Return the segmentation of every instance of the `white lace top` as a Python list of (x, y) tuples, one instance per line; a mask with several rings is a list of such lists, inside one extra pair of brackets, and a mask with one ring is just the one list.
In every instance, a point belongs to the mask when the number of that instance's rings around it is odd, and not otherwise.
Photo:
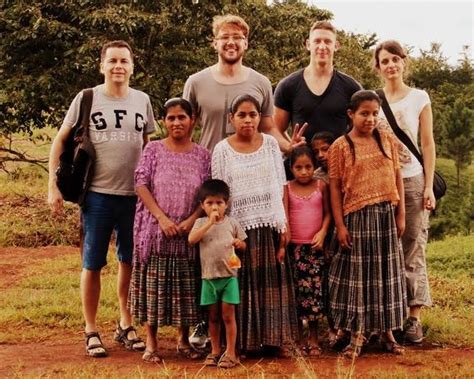
[(226, 139), (218, 143), (213, 151), (211, 169), (212, 167), (212, 178), (224, 180), (229, 186), (231, 191), (230, 210), (230, 215), (238, 220), (241, 226), (246, 230), (266, 226), (274, 227), (280, 232), (284, 231), (286, 226), (286, 218), (283, 203), (283, 187), (286, 183), (283, 161), (278, 144), (275, 138), (269, 135), (263, 134), (263, 143), (259, 149), (251, 153), (239, 153), (232, 148)]

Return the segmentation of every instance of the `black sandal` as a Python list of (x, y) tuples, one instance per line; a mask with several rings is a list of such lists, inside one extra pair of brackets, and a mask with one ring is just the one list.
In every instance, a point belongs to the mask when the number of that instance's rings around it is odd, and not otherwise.
[[(145, 350), (146, 346), (143, 340), (137, 336), (136, 329), (132, 326), (122, 329), (119, 322), (117, 322), (117, 328), (114, 334), (114, 340), (120, 343), (128, 350), (140, 352)], [(127, 335), (131, 332), (134, 332), (136, 336), (135, 338), (129, 339)]]
[[(106, 357), (108, 356), (107, 350), (105, 348), (98, 333), (99, 332), (88, 332), (90, 333), (85, 333), (85, 337), (86, 351), (87, 355), (88, 355), (95, 358)], [(89, 342), (91, 338), (97, 338), (99, 341), (99, 343), (89, 345)], [(93, 351), (97, 349), (102, 349), (98, 351)]]

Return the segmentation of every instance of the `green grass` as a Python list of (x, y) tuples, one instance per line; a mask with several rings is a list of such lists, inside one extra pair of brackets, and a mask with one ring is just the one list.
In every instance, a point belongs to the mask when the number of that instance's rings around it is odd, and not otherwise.
[(423, 310), (423, 318), (427, 339), (434, 343), (458, 346), (474, 346), (474, 305), (474, 235), (461, 237), (451, 237), (441, 241), (432, 242), (428, 246), (427, 260), (429, 276), (434, 302), (434, 307)]
[[(8, 334), (8, 325), (18, 325), (20, 340), (42, 340), (55, 329), (79, 330), (83, 325), (79, 295), (79, 283), (80, 259), (79, 254), (65, 254), (24, 269), (25, 277), (12, 287), (2, 290), (0, 294), (0, 343), (18, 341), (18, 335)], [(430, 243), (428, 250), (428, 264), (434, 307), (424, 310), (423, 317), (427, 341), (432, 343), (453, 346), (474, 347), (474, 304), (473, 264), (474, 236), (448, 238), (443, 241)], [(112, 325), (118, 313), (116, 297), (116, 267), (114, 263), (113, 252), (109, 252), (111, 262), (103, 271), (101, 300), (98, 322)]]
[[(15, 162), (6, 165), (8, 172), (0, 170), (0, 203), (1, 207), (0, 222), (0, 246), (11, 246), (34, 247), (53, 245), (78, 245), (79, 235), (79, 217), (78, 206), (70, 203), (65, 203), (63, 217), (52, 217), (47, 201), (47, 191), (48, 175), (46, 171), (35, 165)], [(16, 135), (14, 148), (29, 156), (40, 158), (47, 158), (49, 153), (51, 138), (57, 132), (49, 127), (42, 130), (35, 130), (33, 136), (35, 143), (27, 140), (25, 135)]]

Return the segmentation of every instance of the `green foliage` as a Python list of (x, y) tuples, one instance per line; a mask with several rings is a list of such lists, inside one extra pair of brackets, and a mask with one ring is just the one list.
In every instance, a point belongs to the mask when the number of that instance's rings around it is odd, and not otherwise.
[[(20, 131), (30, 132), (34, 128), (60, 124), (67, 106), (78, 91), (101, 81), (98, 68), (100, 47), (105, 40), (124, 39), (130, 42), (136, 54), (133, 86), (148, 92), (155, 108), (160, 110), (165, 99), (180, 94), (185, 81), (189, 75), (215, 63), (216, 56), (211, 44), (211, 26), (213, 15), (231, 13), (242, 15), (251, 27), (249, 39), (250, 48), (245, 59), (245, 63), (268, 76), (274, 85), (283, 77), (306, 64), (308, 55), (304, 45), (311, 22), (332, 17), (330, 13), (299, 1), (281, 1), (268, 5), (263, 1), (237, 1), (214, 0), (194, 4), (187, 0), (154, 2), (150, 1), (123, 2), (95, 1), (79, 1), (46, 2), (37, 0), (32, 2), (4, 1), (0, 9), (0, 31), (3, 37), (0, 42), (2, 85), (0, 92), (0, 123), (2, 133)], [(367, 86), (374, 80), (373, 74), (367, 75), (364, 67), (353, 63), (367, 60), (369, 48), (375, 37), (353, 36), (342, 33), (341, 38), (344, 47), (337, 55), (336, 61), (340, 69), (356, 76)]]
[(457, 172), (453, 160), (437, 159), (437, 168), (442, 174), (448, 185), (447, 193), (439, 202), (435, 213), (430, 219), (430, 230), (429, 234), (431, 239), (441, 239), (448, 235), (467, 235), (471, 234), (474, 228), (474, 166), (469, 166), (469, 168), (461, 172), (459, 185), (457, 185)]
[(454, 159), (457, 166), (459, 179), (460, 171), (471, 162), (474, 145), (474, 123), (472, 112), (474, 105), (474, 67), (471, 60), (469, 48), (465, 45), (458, 65), (454, 67), (448, 65), (446, 58), (442, 55), (439, 44), (434, 43), (429, 51), (422, 51), (422, 56), (414, 61), (412, 69), (408, 79), (412, 85), (427, 90), (431, 96), (434, 121), (434, 135), (437, 146), (438, 156)]
[(454, 102), (453, 106), (447, 109), (447, 122), (443, 130), (446, 150), (447, 154), (454, 159), (457, 170), (457, 185), (460, 186), (460, 173), (461, 169), (465, 168), (470, 164), (472, 153), (474, 149), (474, 111), (470, 109), (464, 98), (459, 98)]
[[(251, 27), (249, 39), (250, 48), (245, 59), (247, 64), (268, 76), (274, 85), (282, 78), (307, 63), (308, 53), (303, 45), (312, 21), (332, 18), (331, 13), (300, 1), (291, 0), (274, 2), (270, 6), (264, 1), (242, 1), (214, 0), (193, 4), (188, 0), (154, 2), (150, 1), (118, 2), (83, 0), (79, 1), (46, 2), (37, 0), (31, 2), (3, 1), (0, 10), (0, 53), (3, 58), (0, 64), (2, 87), (0, 91), (0, 126), (2, 133), (21, 131), (30, 132), (33, 128), (60, 124), (67, 106), (80, 89), (97, 84), (101, 79), (98, 69), (100, 45), (107, 40), (124, 39), (130, 42), (136, 52), (134, 86), (145, 91), (151, 95), (153, 105), (159, 110), (166, 99), (181, 93), (184, 82), (189, 75), (215, 62), (215, 53), (211, 46), (211, 24), (213, 16), (218, 14), (233, 13), (243, 16)], [(459, 67), (452, 69), (442, 55), (439, 44), (433, 44), (431, 50), (422, 52), (422, 57), (414, 61), (411, 82), (418, 87), (437, 91), (448, 82), (455, 86), (434, 96), (435, 113), (440, 114), (446, 102), (445, 94), (458, 94), (456, 85), (466, 86), (471, 83), (473, 71), (468, 49), (464, 50)], [(377, 40), (376, 35), (363, 35), (342, 32), (339, 37), (342, 46), (336, 54), (336, 67), (355, 77), (366, 88), (376, 88), (380, 82), (370, 67), (371, 49)], [(474, 96), (466, 102), (472, 107)]]

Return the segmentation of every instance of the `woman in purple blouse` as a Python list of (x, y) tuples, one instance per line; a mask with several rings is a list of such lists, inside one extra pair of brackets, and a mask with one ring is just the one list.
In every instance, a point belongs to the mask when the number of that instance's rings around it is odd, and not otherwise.
[(179, 328), (177, 351), (193, 360), (200, 356), (190, 348), (188, 337), (189, 326), (194, 325), (200, 320), (197, 299), (199, 292), (198, 272), (199, 268), (195, 249), (187, 244), (187, 235), (202, 210), (194, 200), (197, 189), (210, 175), (210, 155), (208, 151), (191, 141), (194, 118), (191, 105), (185, 99), (175, 98), (165, 102), (165, 117), (164, 121), (168, 134), (167, 138), (147, 144), (135, 173), (136, 191), (139, 197), (134, 228), (134, 265), (132, 275), (130, 295), (130, 304), (133, 315), (146, 327), (147, 333), (146, 350), (142, 358), (147, 361), (160, 362), (161, 360), (157, 352), (157, 326), (171, 325)]

